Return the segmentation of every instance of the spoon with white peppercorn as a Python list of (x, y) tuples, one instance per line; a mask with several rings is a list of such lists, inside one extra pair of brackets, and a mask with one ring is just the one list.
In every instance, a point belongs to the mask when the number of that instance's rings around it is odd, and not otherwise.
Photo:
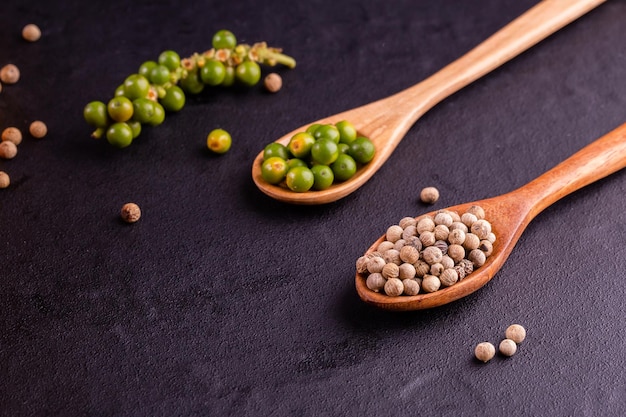
[[(462, 280), (450, 286), (434, 292), (407, 296), (391, 296), (370, 290), (366, 284), (366, 275), (356, 272), (356, 289), (361, 299), (370, 304), (388, 310), (418, 310), (441, 306), (471, 294), (486, 284), (502, 266), (515, 246), (522, 233), (531, 221), (546, 208), (562, 198), (579, 189), (626, 167), (626, 123), (625, 123), (579, 151), (553, 168), (527, 184), (511, 192), (487, 199), (458, 205), (444, 209), (461, 213), (473, 206), (480, 206), (484, 211), (485, 217), (491, 224), (492, 230), (497, 238), (493, 244), (493, 249), (483, 265), (476, 269)], [(374, 252), (385, 239), (384, 235), (367, 250), (366, 255)]]
[(389, 97), (317, 121), (296, 129), (275, 141), (286, 146), (295, 134), (304, 131), (312, 124), (332, 124), (345, 120), (353, 124), (360, 136), (368, 137), (375, 145), (375, 154), (372, 160), (358, 169), (353, 177), (343, 182), (339, 182), (322, 191), (293, 192), (282, 184), (274, 185), (264, 181), (262, 174), (264, 151), (260, 152), (253, 162), (252, 177), (258, 188), (268, 196), (287, 203), (311, 205), (330, 203), (346, 196), (359, 188), (385, 163), (412, 125), (430, 109), (449, 96), (503, 64), (607, 0), (544, 0), (504, 27), (472, 50), (423, 81)]

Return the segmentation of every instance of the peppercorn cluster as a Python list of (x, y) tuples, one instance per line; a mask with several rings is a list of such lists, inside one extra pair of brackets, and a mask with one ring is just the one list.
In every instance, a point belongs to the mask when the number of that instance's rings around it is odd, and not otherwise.
[(474, 205), (461, 215), (451, 210), (440, 210), (432, 215), (428, 214), (416, 218), (404, 217), (398, 224), (390, 226), (386, 231), (385, 238), (374, 251), (359, 257), (356, 263), (357, 272), (367, 276), (366, 285), (370, 290), (383, 293), (389, 296), (412, 295), (435, 292), (442, 288), (448, 287), (462, 280), (475, 269), (483, 265), (492, 252), (496, 236), (492, 231), (491, 224), (485, 218), (485, 212), (480, 206)]

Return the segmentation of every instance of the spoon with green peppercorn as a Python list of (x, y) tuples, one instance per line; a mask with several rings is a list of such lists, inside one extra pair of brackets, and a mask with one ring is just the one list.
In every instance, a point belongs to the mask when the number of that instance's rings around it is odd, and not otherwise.
[[(381, 308), (391, 310), (416, 310), (436, 307), (457, 300), (474, 292), (486, 284), (503, 265), (526, 227), (539, 213), (560, 199), (579, 189), (626, 167), (626, 123), (625, 123), (579, 151), (566, 160), (527, 184), (511, 192), (491, 198), (446, 208), (461, 213), (473, 205), (482, 207), (496, 237), (491, 254), (483, 265), (455, 284), (435, 292), (410, 296), (390, 296), (370, 290), (366, 285), (366, 276), (360, 273), (356, 273), (356, 289), (362, 300)], [(374, 252), (385, 238), (384, 235), (370, 247), (366, 254)]]
[(353, 177), (346, 181), (333, 184), (329, 188), (319, 191), (294, 192), (283, 186), (270, 184), (264, 180), (262, 174), (263, 152), (259, 153), (252, 165), (252, 177), (258, 188), (268, 196), (288, 203), (309, 205), (329, 203), (344, 197), (361, 187), (386, 161), (413, 124), (430, 109), (449, 96), (508, 61), (607, 0), (580, 0), (574, 1), (544, 0), (517, 18), (466, 54), (423, 81), (396, 94), (360, 107), (330, 116), (294, 130), (276, 141), (284, 145), (288, 144), (292, 136), (313, 124), (327, 124), (347, 120), (355, 126), (359, 134), (370, 138), (375, 147), (375, 154), (372, 160), (358, 169)]

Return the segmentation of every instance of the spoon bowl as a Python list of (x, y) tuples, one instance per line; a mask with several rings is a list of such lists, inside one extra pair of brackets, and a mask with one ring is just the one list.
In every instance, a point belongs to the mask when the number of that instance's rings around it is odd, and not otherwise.
[[(489, 282), (504, 263), (512, 251), (526, 227), (543, 210), (565, 196), (587, 185), (626, 167), (626, 123), (625, 123), (579, 151), (558, 165), (527, 184), (511, 192), (487, 199), (450, 207), (447, 209), (463, 213), (472, 205), (480, 205), (485, 210), (485, 218), (491, 223), (496, 239), (493, 245), (493, 251), (484, 264), (462, 280), (449, 287), (430, 293), (393, 297), (370, 290), (366, 285), (366, 275), (356, 273), (356, 289), (362, 300), (377, 307), (389, 310), (415, 310), (431, 308), (446, 304), (471, 294)], [(384, 234), (367, 250), (366, 254), (372, 253), (385, 238)]]
[(373, 160), (358, 170), (353, 178), (320, 191), (294, 192), (283, 185), (272, 185), (263, 180), (261, 170), (263, 151), (258, 154), (252, 165), (252, 177), (257, 187), (268, 196), (287, 203), (309, 205), (330, 203), (342, 198), (355, 191), (377, 172), (386, 161), (414, 123), (426, 112), (447, 97), (498, 67), (607, 0), (580, 0), (574, 1), (544, 0), (501, 29), (478, 46), (421, 82), (396, 94), (369, 104), (312, 122), (296, 129), (279, 138), (277, 142), (287, 145), (293, 134), (304, 131), (312, 124), (335, 123), (344, 120), (350, 121), (361, 135), (370, 138), (375, 145), (376, 153)]

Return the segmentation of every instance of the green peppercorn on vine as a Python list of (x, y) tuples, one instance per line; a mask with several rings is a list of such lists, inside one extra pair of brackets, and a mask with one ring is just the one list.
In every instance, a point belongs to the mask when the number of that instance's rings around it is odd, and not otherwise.
[(164, 122), (166, 112), (178, 112), (184, 107), (187, 95), (199, 94), (207, 87), (221, 86), (228, 87), (237, 84), (252, 87), (261, 80), (261, 65), (271, 66), (282, 65), (288, 68), (295, 68), (296, 62), (294, 58), (283, 53), (281, 49), (268, 46), (266, 42), (260, 42), (250, 45), (237, 42), (235, 35), (227, 30), (220, 30), (212, 37), (212, 48), (202, 53), (195, 53), (188, 57), (181, 59), (177, 52), (170, 50), (163, 51), (156, 61), (147, 61), (141, 64), (137, 72), (128, 76), (120, 86), (115, 90), (114, 95), (107, 103), (100, 101), (92, 101), (83, 108), (83, 116), (86, 122), (95, 129), (91, 135), (94, 139), (105, 137), (110, 144), (122, 148), (130, 145), (135, 138), (140, 134), (142, 125), (157, 126)]

